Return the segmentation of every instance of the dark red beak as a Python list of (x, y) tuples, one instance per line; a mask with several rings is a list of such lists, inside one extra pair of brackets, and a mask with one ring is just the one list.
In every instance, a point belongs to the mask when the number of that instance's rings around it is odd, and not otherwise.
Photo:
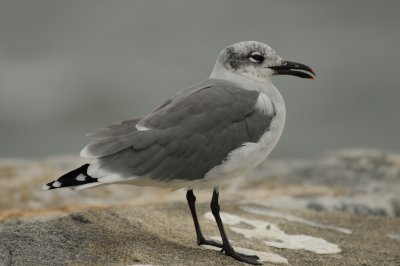
[[(315, 71), (310, 67), (306, 65), (299, 63), (288, 61), (284, 61), (282, 65), (272, 66), (268, 68), (275, 70), (274, 71), (274, 75), (289, 75), (296, 76), (301, 78), (314, 79), (316, 75)], [(311, 73), (312, 75), (308, 74)]]

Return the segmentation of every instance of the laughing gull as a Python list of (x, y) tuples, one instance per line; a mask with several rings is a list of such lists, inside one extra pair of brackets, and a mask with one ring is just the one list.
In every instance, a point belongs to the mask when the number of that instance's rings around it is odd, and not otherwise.
[[(94, 139), (81, 151), (80, 155), (92, 161), (76, 169), (45, 185), (43, 189), (52, 189), (70, 187), (77, 190), (96, 186), (114, 184), (126, 184), (142, 186), (164, 186), (176, 189), (187, 188), (186, 198), (192, 215), (196, 232), (198, 245), (209, 245), (221, 248), (224, 253), (240, 261), (256, 265), (260, 264), (257, 256), (250, 256), (236, 252), (232, 247), (226, 235), (219, 213), (220, 209), (218, 201), (220, 183), (244, 175), (263, 161), (276, 145), (284, 128), (286, 111), (283, 98), (271, 81), (273, 75), (291, 75), (303, 78), (313, 79), (314, 71), (306, 65), (285, 60), (266, 44), (253, 41), (245, 41), (228, 46), (220, 52), (211, 74), (210, 78), (180, 91), (173, 97), (167, 100), (145, 117), (121, 122), (87, 135)], [(196, 198), (192, 189), (214, 188), (210, 206), (221, 235), (222, 243), (205, 239), (201, 231), (195, 208)]]

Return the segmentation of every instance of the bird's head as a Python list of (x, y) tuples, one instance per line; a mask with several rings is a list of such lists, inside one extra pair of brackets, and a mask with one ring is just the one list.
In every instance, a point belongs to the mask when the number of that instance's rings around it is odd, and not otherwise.
[(270, 80), (273, 75), (289, 75), (296, 76), (301, 78), (314, 79), (315, 73), (313, 69), (303, 64), (293, 62), (285, 60), (280, 56), (270, 47), (264, 43), (253, 41), (244, 41), (229, 46), (225, 48), (220, 52), (211, 77), (217, 78), (224, 75), (224, 73), (231, 73), (253, 79), (263, 81)]

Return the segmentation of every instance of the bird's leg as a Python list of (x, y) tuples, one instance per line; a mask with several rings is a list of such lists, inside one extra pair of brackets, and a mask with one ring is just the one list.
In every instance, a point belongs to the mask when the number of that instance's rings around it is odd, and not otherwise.
[(191, 212), (196, 232), (197, 240), (197, 244), (200, 245), (208, 245), (217, 247), (221, 248), (224, 246), (220, 243), (216, 242), (212, 240), (206, 240), (201, 231), (200, 226), (197, 215), (195, 206), (196, 198), (193, 192), (193, 190), (188, 190), (186, 194), (187, 201)]
[(219, 229), (223, 243), (222, 251), (227, 255), (239, 261), (240, 261), (255, 265), (261, 265), (261, 263), (257, 261), (260, 257), (253, 255), (248, 255), (236, 252), (231, 245), (229, 241), (225, 232), (224, 228), (220, 215), (220, 207), (218, 201), (219, 197), (219, 193), (218, 188), (214, 188), (213, 194), (210, 206), (211, 206), (212, 213), (215, 219)]

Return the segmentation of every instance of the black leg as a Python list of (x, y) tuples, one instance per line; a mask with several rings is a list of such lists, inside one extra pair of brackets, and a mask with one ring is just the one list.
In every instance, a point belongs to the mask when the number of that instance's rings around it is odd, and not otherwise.
[(196, 198), (193, 192), (193, 190), (188, 190), (186, 196), (188, 203), (192, 216), (196, 232), (197, 240), (197, 244), (200, 245), (208, 245), (215, 246), (221, 248), (224, 246), (220, 243), (216, 242), (212, 240), (206, 240), (203, 235), (200, 228), (200, 224), (199, 224), (197, 215), (195, 207)]
[(261, 265), (261, 263), (257, 261), (259, 258), (258, 256), (254, 256), (242, 254), (235, 251), (232, 247), (229, 241), (225, 232), (223, 224), (219, 213), (220, 211), (220, 207), (218, 202), (219, 198), (219, 194), (218, 189), (214, 189), (214, 190), (210, 206), (211, 206), (212, 213), (215, 219), (219, 229), (223, 243), (222, 251), (224, 251), (226, 255), (227, 255), (239, 261), (240, 261), (255, 265)]

